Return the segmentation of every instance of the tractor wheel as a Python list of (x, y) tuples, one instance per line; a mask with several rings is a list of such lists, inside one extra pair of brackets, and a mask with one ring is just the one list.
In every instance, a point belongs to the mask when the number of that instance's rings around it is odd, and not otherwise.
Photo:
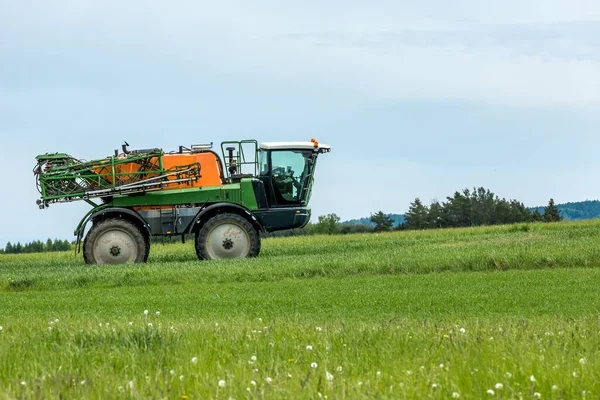
[(83, 248), (83, 256), (86, 263), (103, 265), (106, 264), (117, 264), (145, 262), (148, 256), (149, 246), (143, 235), (137, 227), (131, 223), (125, 220), (116, 218), (110, 218), (94, 224), (85, 238)]
[(199, 259), (203, 260), (229, 258), (237, 258), (256, 257), (260, 251), (260, 238), (257, 231), (248, 220), (241, 216), (233, 213), (222, 213), (211, 218), (205, 223), (197, 234), (195, 242), (196, 253)]

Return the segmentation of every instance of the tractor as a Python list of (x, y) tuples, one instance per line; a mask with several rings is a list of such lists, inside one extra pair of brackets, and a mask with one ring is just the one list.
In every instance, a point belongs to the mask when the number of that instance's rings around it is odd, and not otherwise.
[(89, 264), (118, 264), (147, 262), (152, 238), (179, 236), (184, 243), (187, 238), (194, 238), (196, 254), (200, 260), (255, 257), (261, 252), (261, 233), (305, 227), (310, 218), (309, 202), (318, 155), (331, 151), (331, 147), (313, 140), (305, 142), (279, 142), (258, 144), (257, 140), (228, 141), (221, 143), (221, 155), (213, 149), (213, 143), (184, 146), (167, 153), (158, 148), (130, 150), (126, 141), (121, 150), (103, 159), (88, 161), (79, 160), (65, 153), (46, 153), (36, 157), (37, 162), (33, 170), (40, 197), (36, 202), (40, 209), (48, 208), (50, 204), (77, 201), (86, 201), (92, 208), (81, 220), (74, 232), (77, 252), (83, 252), (83, 260)]

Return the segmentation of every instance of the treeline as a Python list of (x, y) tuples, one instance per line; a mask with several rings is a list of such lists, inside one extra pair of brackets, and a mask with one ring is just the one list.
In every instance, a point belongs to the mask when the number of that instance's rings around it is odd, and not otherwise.
[(529, 222), (548, 222), (561, 221), (563, 217), (553, 199), (550, 199), (547, 206), (533, 211), (517, 200), (508, 200), (499, 197), (487, 189), (480, 187), (472, 190), (466, 189), (455, 192), (453, 196), (447, 197), (445, 202), (432, 201), (430, 205), (424, 205), (420, 199), (416, 198), (410, 205), (408, 212), (402, 216), (395, 214), (385, 214), (381, 211), (373, 214), (367, 219), (351, 220), (355, 223), (340, 223), (340, 218), (335, 214), (319, 216), (317, 222), (308, 224), (305, 228), (272, 233), (266, 236), (293, 236), (319, 234), (337, 234), (360, 233), (400, 230), (428, 229), (506, 224)]
[(45, 243), (39, 240), (23, 244), (19, 242), (15, 244), (8, 242), (5, 248), (0, 250), (0, 254), (15, 254), (28, 253), (51, 252), (71, 250), (71, 244), (68, 240), (52, 239), (49, 238)]
[(563, 219), (553, 199), (550, 199), (548, 205), (543, 209), (543, 213), (536, 209), (533, 212), (522, 203), (516, 200), (501, 199), (488, 189), (482, 187), (471, 190), (465, 189), (461, 192), (456, 192), (444, 202), (433, 201), (429, 206), (424, 205), (418, 197), (411, 203), (408, 211), (405, 215), (404, 229), (430, 229), (452, 227), (462, 227), (488, 225), (509, 224), (523, 222), (550, 222), (559, 221)]

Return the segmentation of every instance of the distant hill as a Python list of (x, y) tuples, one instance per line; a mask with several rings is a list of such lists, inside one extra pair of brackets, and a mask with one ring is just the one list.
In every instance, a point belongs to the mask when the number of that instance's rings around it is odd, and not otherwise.
[[(565, 220), (580, 220), (591, 219), (600, 217), (600, 200), (585, 200), (587, 201), (575, 202), (571, 202), (557, 205), (558, 209)], [(342, 224), (349, 225), (367, 225), (374, 226), (373, 222), (370, 222), (369, 217), (363, 217), (365, 218), (353, 219), (341, 222)], [(404, 222), (404, 215), (400, 214), (389, 214), (392, 218), (394, 222), (394, 227)], [(531, 207), (530, 209), (531, 213), (537, 209), (542, 215), (544, 211), (544, 206), (537, 207)]]
[[(366, 225), (375, 226), (375, 224), (370, 221), (369, 217), (365, 217), (365, 218), (354, 219), (342, 222), (343, 225)], [(393, 226), (397, 226), (405, 221), (404, 215), (398, 214), (387, 214), (392, 218), (393, 222)]]
[[(575, 202), (571, 202), (557, 205), (559, 211), (565, 220), (580, 220), (591, 219), (600, 217), (600, 200), (585, 200), (587, 201)], [(536, 210), (542, 214), (544, 211), (544, 206), (529, 208), (532, 212)]]

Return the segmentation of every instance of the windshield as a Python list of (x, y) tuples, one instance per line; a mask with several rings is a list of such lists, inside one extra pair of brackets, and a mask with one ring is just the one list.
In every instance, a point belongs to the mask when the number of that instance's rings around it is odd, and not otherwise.
[[(280, 151), (263, 152), (261, 155), (260, 167), (262, 176), (270, 176), (277, 196), (284, 203), (302, 203), (306, 201), (310, 191), (310, 185), (312, 180), (313, 152), (305, 150), (278, 150)], [(270, 170), (269, 167), (268, 154), (270, 154)]]

